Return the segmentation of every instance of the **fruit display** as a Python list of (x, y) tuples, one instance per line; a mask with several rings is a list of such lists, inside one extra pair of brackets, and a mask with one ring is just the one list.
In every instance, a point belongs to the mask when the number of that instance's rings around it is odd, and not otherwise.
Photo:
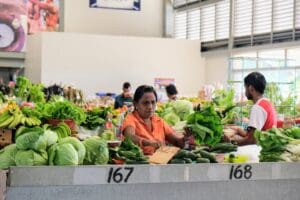
[(25, 125), (30, 127), (33, 126), (37, 126), (41, 124), (41, 120), (33, 116), (28, 116), (24, 115), (19, 107), (16, 103), (12, 102), (10, 102), (7, 106), (6, 110), (2, 112), (2, 113), (0, 116), (0, 128), (15, 128), (19, 125)]

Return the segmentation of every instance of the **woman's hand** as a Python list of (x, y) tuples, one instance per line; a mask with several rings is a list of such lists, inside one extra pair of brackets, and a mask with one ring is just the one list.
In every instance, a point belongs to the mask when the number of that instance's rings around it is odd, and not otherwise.
[(160, 141), (150, 141), (149, 139), (148, 143), (149, 145), (147, 146), (151, 146), (155, 148), (155, 149), (159, 149), (158, 148), (165, 145), (165, 143)]

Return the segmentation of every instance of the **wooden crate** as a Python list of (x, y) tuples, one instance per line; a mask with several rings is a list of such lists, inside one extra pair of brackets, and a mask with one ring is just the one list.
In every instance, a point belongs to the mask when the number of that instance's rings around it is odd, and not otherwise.
[(0, 147), (3, 147), (12, 143), (13, 143), (13, 134), (11, 129), (0, 129)]

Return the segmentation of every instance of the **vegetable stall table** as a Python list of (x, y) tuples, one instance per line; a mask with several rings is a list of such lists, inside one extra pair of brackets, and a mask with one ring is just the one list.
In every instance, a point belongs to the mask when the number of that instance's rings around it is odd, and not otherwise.
[(6, 199), (9, 200), (17, 199), (28, 200), (60, 200), (75, 200), (88, 199), (92, 200), (105, 199), (141, 200), (166, 199), (186, 199), (193, 200), (218, 199), (227, 200), (256, 199), (273, 200), (280, 199), (299, 200), (300, 196), (300, 163), (279, 163), (231, 164), (182, 164), (160, 165), (115, 165), (63, 167), (64, 166), (49, 167), (13, 167), (9, 169), (8, 177)]

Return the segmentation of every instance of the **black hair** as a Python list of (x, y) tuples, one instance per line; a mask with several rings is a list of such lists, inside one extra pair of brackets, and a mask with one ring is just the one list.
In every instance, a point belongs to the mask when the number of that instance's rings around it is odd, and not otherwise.
[(124, 82), (123, 85), (123, 89), (127, 89), (131, 87), (131, 84), (128, 82)]
[(266, 87), (266, 80), (263, 74), (262, 74), (258, 72), (253, 72), (249, 74), (244, 78), (244, 83), (247, 87), (251, 85), (256, 91), (262, 94), (263, 94)]
[(177, 95), (178, 93), (176, 86), (172, 84), (168, 84), (170, 85), (166, 86), (166, 91), (168, 95)]
[(144, 85), (140, 85), (142, 86), (139, 86), (136, 90), (134, 94), (134, 99), (133, 99), (135, 103), (139, 103), (138, 102), (142, 97), (144, 94), (150, 92), (150, 93), (152, 92), (155, 96), (156, 102), (157, 100), (157, 94), (155, 90), (152, 86)]

